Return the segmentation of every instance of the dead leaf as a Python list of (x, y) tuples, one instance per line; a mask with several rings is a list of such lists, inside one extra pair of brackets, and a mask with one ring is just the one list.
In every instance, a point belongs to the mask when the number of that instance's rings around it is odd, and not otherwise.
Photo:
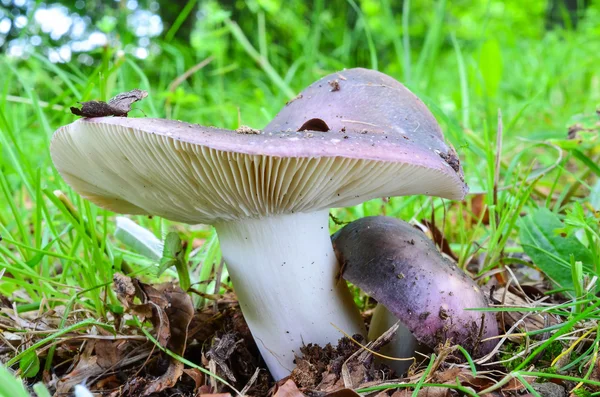
[(122, 353), (111, 352), (107, 352), (107, 349), (118, 349), (119, 343), (110, 341), (110, 347), (100, 345), (100, 354), (97, 350), (99, 341), (91, 340), (86, 343), (84, 348), (77, 359), (77, 363), (71, 371), (57, 381), (56, 390), (56, 395), (67, 395), (72, 392), (75, 385), (83, 383), (89, 379), (96, 377), (108, 370), (99, 363), (102, 361), (103, 365), (112, 364), (109, 369), (115, 370), (145, 359), (149, 353), (149, 349), (142, 349), (136, 354), (121, 358), (121, 356), (117, 361), (113, 361), (115, 355), (119, 355)]
[(201, 397), (232, 397), (230, 393), (212, 393), (208, 394), (199, 394), (196, 396)]
[[(161, 346), (167, 347), (171, 334), (169, 320), (165, 309), (169, 306), (169, 302), (163, 293), (151, 286), (140, 281), (118, 273), (115, 273), (113, 277), (113, 283), (119, 299), (126, 308), (140, 317), (143, 321), (148, 318), (150, 319), (156, 332), (156, 338)], [(141, 304), (135, 304), (134, 299), (136, 296), (141, 302)]]
[(57, 383), (56, 394), (58, 395), (71, 393), (76, 384), (80, 384), (92, 376), (103, 371), (97, 363), (97, 356), (92, 355), (95, 345), (95, 341), (86, 342), (85, 346), (78, 358), (77, 363), (73, 369), (66, 375), (61, 378)]
[(489, 213), (486, 202), (486, 195), (482, 194), (473, 194), (471, 200), (471, 207), (473, 215), (472, 224), (477, 224), (481, 218), (482, 225), (489, 225)]
[(439, 383), (454, 382), (456, 378), (457, 377), (458, 377), (463, 370), (464, 369), (462, 369), (458, 367), (454, 367), (442, 372), (437, 371), (434, 375), (434, 377), (435, 383)]
[(99, 366), (105, 369), (111, 368), (117, 365), (121, 358), (121, 351), (119, 348), (123, 343), (123, 341), (97, 340), (95, 346), (95, 352), (98, 358), (97, 362)]
[(170, 364), (165, 373), (158, 378), (151, 382), (147, 386), (141, 396), (147, 396), (151, 394), (159, 392), (174, 386), (182, 375), (184, 368), (184, 364), (178, 360), (172, 359)]
[(442, 387), (425, 387), (418, 391), (418, 397), (446, 397), (450, 396), (450, 389)]
[(183, 370), (185, 374), (189, 376), (194, 381), (195, 385), (193, 390), (195, 394), (204, 382), (204, 375), (199, 369), (195, 368), (188, 368), (190, 369), (185, 369)]
[(196, 397), (200, 396), (211, 395), (213, 390), (211, 387), (211, 386), (205, 384), (201, 386), (200, 387), (196, 393)]
[[(522, 382), (516, 378), (512, 378), (506, 385), (502, 387), (501, 391), (504, 392), (513, 392), (524, 391), (527, 389), (526, 388)], [(525, 381), (531, 384), (535, 381), (536, 377), (532, 376), (525, 376), (523, 377)]]
[[(505, 325), (505, 329), (512, 327), (515, 323), (520, 322), (518, 328), (527, 332), (543, 329), (560, 323), (560, 320), (550, 313), (544, 312), (545, 313), (526, 311), (520, 312), (514, 311), (502, 312), (500, 315)], [(526, 296), (523, 296), (519, 290), (513, 287), (509, 287), (508, 291), (504, 286), (493, 291), (492, 297), (494, 302), (505, 307), (536, 307), (536, 304)], [(520, 342), (523, 336), (514, 336), (509, 336), (510, 341)], [(537, 338), (541, 338), (544, 334), (540, 334)]]
[[(149, 299), (159, 300), (164, 299), (169, 304), (163, 309), (166, 316), (166, 323), (169, 327), (169, 338), (166, 344), (167, 348), (180, 356), (184, 354), (186, 346), (189, 325), (194, 314), (193, 305), (191, 299), (180, 287), (170, 283), (166, 283), (154, 288), (144, 285), (144, 289)], [(144, 391), (143, 395), (147, 395), (159, 392), (175, 385), (184, 372), (184, 364), (175, 358), (171, 358), (170, 364), (166, 372), (150, 384)]]
[(390, 390), (382, 390), (374, 396), (372, 397), (388, 397), (390, 396), (389, 391)]
[(80, 102), (82, 108), (72, 107), (70, 108), (72, 113), (79, 116), (88, 118), (112, 116), (122, 116), (126, 117), (131, 110), (131, 105), (136, 102), (141, 100), (149, 94), (143, 90), (135, 89), (128, 92), (119, 94), (110, 99), (108, 103), (101, 101), (92, 101)]
[(343, 380), (337, 374), (329, 372), (329, 373), (324, 374), (322, 380), (315, 389), (322, 391), (335, 393), (336, 391), (345, 389)]
[(113, 389), (118, 388), (121, 386), (122, 382), (118, 377), (117, 375), (111, 375), (107, 377), (102, 379), (95, 383), (94, 387), (90, 387), (90, 389), (98, 390)]
[[(149, 318), (153, 325), (158, 343), (178, 355), (184, 354), (188, 337), (188, 330), (194, 314), (194, 309), (191, 299), (180, 287), (170, 283), (161, 284), (154, 287), (116, 272), (113, 279), (118, 298), (129, 311), (143, 318)], [(147, 395), (159, 392), (175, 385), (184, 372), (184, 365), (181, 361), (171, 358), (170, 364), (164, 374), (151, 382), (146, 386), (142, 395)], [(140, 304), (133, 303), (136, 297), (140, 300)]]
[(284, 384), (279, 386), (275, 392), (273, 397), (301, 397), (305, 396), (298, 388), (295, 383), (292, 379), (288, 379)]
[(166, 284), (163, 292), (169, 304), (165, 311), (169, 320), (171, 337), (167, 346), (169, 349), (179, 355), (183, 355), (185, 351), (187, 340), (189, 326), (194, 313), (193, 303), (190, 297), (179, 287), (172, 284)]
[(440, 250), (441, 252), (445, 254), (451, 258), (456, 262), (458, 262), (458, 257), (452, 250), (448, 241), (445, 237), (444, 233), (433, 223), (425, 219), (420, 220), (430, 231), (432, 235), (432, 238), (436, 245)]

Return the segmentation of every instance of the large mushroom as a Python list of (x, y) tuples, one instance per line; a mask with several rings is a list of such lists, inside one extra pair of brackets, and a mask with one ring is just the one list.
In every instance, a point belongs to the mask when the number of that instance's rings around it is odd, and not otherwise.
[[(343, 278), (359, 287), (368, 295), (376, 299), (379, 303), (371, 325), (377, 328), (388, 327), (397, 320), (415, 337), (418, 342), (430, 348), (435, 348), (447, 341), (460, 345), (477, 358), (488, 353), (495, 347), (495, 341), (489, 338), (498, 335), (498, 326), (495, 313), (466, 309), (488, 308), (488, 303), (484, 293), (470, 277), (449, 260), (442, 256), (433, 242), (424, 233), (407, 223), (391, 217), (378, 216), (359, 219), (345, 226), (332, 236), (334, 250), (342, 267)], [(401, 356), (410, 356), (415, 346), (412, 338), (405, 334), (392, 344), (392, 353)]]
[(276, 379), (286, 376), (293, 367), (294, 355), (303, 343), (335, 343), (340, 335), (330, 322), (349, 333), (362, 333), (364, 329), (357, 309), (344, 283), (336, 283), (338, 265), (328, 232), (328, 212), (330, 208), (355, 205), (373, 198), (417, 194), (434, 195), (452, 199), (462, 199), (466, 190), (458, 160), (453, 149), (445, 144), (441, 130), (424, 104), (399, 82), (379, 72), (362, 69), (351, 69), (325, 77), (310, 86), (293, 101), (262, 131), (247, 129), (235, 131), (206, 127), (173, 120), (119, 117), (82, 119), (57, 130), (52, 140), (51, 153), (55, 166), (67, 183), (84, 197), (100, 206), (119, 213), (156, 215), (179, 222), (215, 225), (223, 255), (244, 315), (271, 372)]

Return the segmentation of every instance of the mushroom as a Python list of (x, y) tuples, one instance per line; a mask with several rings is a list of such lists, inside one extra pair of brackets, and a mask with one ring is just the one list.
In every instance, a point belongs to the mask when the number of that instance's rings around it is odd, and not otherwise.
[[(420, 343), (432, 349), (449, 340), (454, 344), (458, 344), (477, 357), (487, 354), (494, 348), (496, 342), (486, 339), (498, 335), (498, 326), (495, 313), (465, 310), (471, 308), (488, 308), (486, 296), (473, 280), (449, 260), (442, 256), (432, 241), (424, 233), (405, 222), (391, 217), (375, 216), (360, 219), (350, 223), (332, 236), (334, 250), (343, 270), (343, 278), (357, 286), (379, 303), (372, 321), (374, 327), (390, 326), (398, 319)], [(405, 342), (400, 336), (392, 347), (392, 353), (407, 357), (416, 346), (411, 337)]]
[[(285, 377), (294, 367), (294, 355), (303, 343), (335, 343), (340, 335), (331, 323), (351, 334), (364, 332), (364, 326), (346, 284), (336, 282), (338, 267), (328, 231), (329, 208), (356, 205), (372, 198), (416, 194), (434, 195), (460, 200), (467, 191), (455, 152), (444, 143), (442, 132), (426, 106), (399, 82), (379, 72), (362, 69), (352, 69), (324, 77), (310, 86), (284, 108), (264, 130), (244, 129), (236, 131), (208, 127), (172, 120), (141, 118), (85, 118), (58, 129), (52, 138), (51, 151), (54, 164), (66, 182), (85, 198), (102, 207), (120, 213), (157, 215), (177, 222), (210, 224), (215, 226), (232, 282), (244, 315), (265, 361), (275, 379)], [(335, 91), (329, 84), (338, 80)]]

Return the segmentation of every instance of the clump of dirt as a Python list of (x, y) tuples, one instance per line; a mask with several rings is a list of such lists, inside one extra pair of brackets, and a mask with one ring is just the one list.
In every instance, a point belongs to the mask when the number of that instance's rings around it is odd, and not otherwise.
[[(359, 354), (367, 352), (349, 338), (345, 337), (340, 339), (335, 347), (329, 344), (323, 347), (313, 344), (309, 344), (300, 348), (302, 356), (296, 358), (296, 367), (289, 376), (303, 392), (331, 392), (346, 387), (355, 387), (369, 382), (388, 379), (394, 375), (392, 370), (373, 359), (371, 354)], [(352, 338), (362, 344), (365, 339), (360, 335), (356, 335)]]
[(336, 79), (335, 80), (329, 81), (328, 84), (330, 85), (331, 89), (330, 91), (333, 92), (340, 91), (341, 88), (340, 85), (339, 81)]
[(460, 169), (460, 160), (457, 155), (455, 151), (451, 149), (447, 153), (439, 152), (438, 154), (454, 171), (458, 173)]
[(251, 127), (243, 125), (236, 129), (236, 131), (238, 134), (242, 134), (257, 135), (261, 133), (261, 131), (257, 129), (251, 128)]

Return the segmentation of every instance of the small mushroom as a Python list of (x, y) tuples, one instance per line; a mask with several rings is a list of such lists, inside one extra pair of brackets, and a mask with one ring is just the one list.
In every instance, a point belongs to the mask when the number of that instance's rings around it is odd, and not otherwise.
[[(496, 344), (494, 340), (484, 340), (498, 334), (498, 326), (495, 313), (467, 310), (471, 308), (487, 308), (488, 304), (484, 293), (469, 276), (440, 254), (435, 245), (426, 235), (406, 222), (391, 217), (378, 216), (359, 219), (347, 225), (332, 236), (334, 250), (343, 270), (343, 278), (359, 287), (368, 295), (377, 300), (379, 304), (371, 327), (389, 326), (395, 321), (382, 309), (382, 305), (409, 330), (419, 343), (433, 349), (448, 340), (461, 346), (477, 358), (489, 353)], [(404, 353), (414, 347), (414, 340), (407, 338), (408, 346), (403, 347), (404, 339), (396, 342)]]
[[(378, 72), (364, 69), (352, 69), (324, 77), (310, 86), (284, 108), (264, 130), (244, 129), (237, 131), (206, 127), (174, 120), (142, 118), (85, 118), (58, 129), (52, 138), (51, 153), (54, 164), (66, 182), (84, 197), (100, 206), (120, 213), (157, 215), (171, 220), (193, 224), (203, 223), (215, 226), (224, 258), (244, 315), (265, 361), (276, 380), (286, 376), (294, 367), (294, 355), (304, 343), (335, 343), (341, 335), (331, 323), (349, 333), (365, 333), (359, 313), (345, 284), (337, 282), (338, 267), (328, 231), (329, 208), (355, 205), (374, 198), (416, 194), (434, 195), (452, 199), (462, 199), (467, 191), (460, 167), (452, 168), (443, 156), (454, 156), (433, 116), (419, 99), (395, 79)], [(338, 79), (339, 90), (332, 91), (329, 82)]]

